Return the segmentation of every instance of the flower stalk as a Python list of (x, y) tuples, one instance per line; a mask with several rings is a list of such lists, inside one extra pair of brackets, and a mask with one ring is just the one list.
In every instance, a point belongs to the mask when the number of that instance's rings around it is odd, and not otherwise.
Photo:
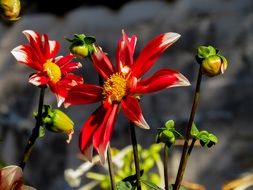
[(112, 159), (110, 144), (109, 143), (107, 153), (107, 157), (109, 172), (110, 177), (111, 187), (112, 190), (116, 190), (115, 175), (113, 164)]
[(36, 123), (31, 135), (25, 148), (25, 150), (21, 161), (19, 165), (20, 166), (23, 171), (27, 162), (29, 158), (34, 145), (36, 141), (39, 136), (40, 131), (40, 127), (42, 124), (42, 113), (43, 109), (44, 99), (45, 90), (46, 86), (45, 87), (44, 85), (40, 87), (40, 93), (38, 109), (38, 114), (36, 118)]
[(168, 190), (169, 189), (168, 174), (168, 165), (169, 149), (168, 147), (165, 143), (164, 146), (164, 165), (163, 163), (164, 167), (164, 178), (165, 190)]
[(179, 190), (184, 174), (188, 159), (189, 156), (194, 145), (195, 141), (193, 140), (189, 149), (188, 150), (191, 134), (191, 130), (194, 120), (196, 112), (200, 97), (200, 89), (202, 77), (202, 75), (201, 66), (199, 69), (197, 82), (195, 91), (194, 96), (190, 117), (188, 123), (186, 131), (185, 142), (184, 142), (182, 154), (180, 162), (179, 168), (173, 190)]
[(141, 190), (141, 185), (140, 176), (141, 178), (140, 170), (140, 166), (138, 153), (137, 140), (136, 136), (135, 127), (133, 122), (129, 122), (130, 133), (131, 135), (131, 140), (133, 151), (134, 157), (134, 161), (136, 174), (136, 178), (137, 182), (136, 181), (137, 186), (137, 190)]

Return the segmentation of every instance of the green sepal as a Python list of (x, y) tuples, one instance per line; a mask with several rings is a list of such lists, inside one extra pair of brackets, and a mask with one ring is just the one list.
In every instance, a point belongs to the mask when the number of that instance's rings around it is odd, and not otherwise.
[(42, 126), (40, 126), (39, 129), (39, 138), (46, 136), (45, 135), (45, 128)]
[(217, 53), (217, 51), (214, 47), (210, 46), (199, 46), (197, 50), (197, 54), (198, 58), (200, 58), (204, 59), (210, 56), (218, 54)]
[(158, 186), (150, 181), (141, 179), (140, 181), (147, 186), (152, 190), (164, 190)]

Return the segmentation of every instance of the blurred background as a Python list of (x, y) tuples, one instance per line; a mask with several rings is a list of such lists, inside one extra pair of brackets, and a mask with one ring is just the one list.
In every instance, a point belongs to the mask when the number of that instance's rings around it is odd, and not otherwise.
[[(28, 77), (34, 71), (16, 62), (10, 52), (14, 47), (27, 42), (22, 33), (26, 28), (48, 34), (50, 39), (61, 41), (61, 54), (68, 53), (69, 44), (63, 37), (72, 37), (76, 33), (82, 33), (95, 36), (98, 43), (113, 61), (115, 60), (115, 50), (123, 28), (128, 35), (134, 34), (138, 36), (136, 55), (140, 52), (141, 48), (152, 38), (161, 33), (168, 32), (178, 32), (182, 37), (162, 55), (148, 74), (152, 73), (160, 68), (166, 67), (178, 70), (188, 78), (193, 86), (167, 89), (157, 94), (146, 95), (142, 98), (141, 102), (145, 118), (152, 128), (148, 131), (136, 129), (138, 141), (145, 149), (155, 142), (155, 135), (158, 127), (162, 126), (168, 119), (174, 119), (176, 123), (176, 128), (183, 132), (189, 117), (198, 70), (198, 65), (194, 58), (197, 46), (202, 45), (212, 45), (222, 50), (222, 54), (228, 59), (229, 65), (225, 74), (215, 78), (203, 78), (202, 93), (195, 121), (199, 128), (208, 130), (219, 136), (219, 143), (210, 149), (195, 147), (186, 170), (185, 180), (197, 182), (212, 190), (220, 189), (223, 184), (242, 175), (253, 172), (253, 130), (252, 126), (253, 98), (253, 0), (245, 0), (144, 0), (109, 0), (105, 1), (93, 0), (58, 1), (40, 0), (22, 0), (22, 17), (19, 21), (10, 23), (1, 18), (0, 25), (0, 161), (7, 164), (18, 164), (34, 124), (33, 112), (37, 110), (39, 90), (28, 83)], [(69, 186), (64, 179), (64, 170), (68, 168), (76, 169), (84, 161), (79, 159), (78, 138), (79, 130), (84, 122), (98, 105), (72, 106), (65, 110), (75, 122), (75, 134), (71, 144), (66, 144), (64, 135), (47, 132), (45, 137), (37, 140), (25, 172), (25, 177), (28, 182), (39, 190), (63, 190), (78, 189)], [(117, 120), (111, 143), (113, 147), (122, 148), (130, 144), (128, 123), (124, 116), (120, 115)], [(182, 146), (176, 146), (170, 154), (170, 175), (173, 180), (177, 170)], [(80, 60), (84, 65), (80, 72), (84, 75), (86, 82), (97, 83), (97, 76), (89, 61)], [(47, 90), (45, 103), (56, 105), (55, 96)]]

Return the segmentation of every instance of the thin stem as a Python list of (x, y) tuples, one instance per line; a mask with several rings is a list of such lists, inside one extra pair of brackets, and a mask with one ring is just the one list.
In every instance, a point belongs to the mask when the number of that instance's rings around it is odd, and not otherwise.
[(132, 122), (130, 122), (129, 125), (131, 137), (131, 141), (133, 149), (134, 159), (136, 173), (137, 183), (137, 190), (141, 190), (141, 185), (140, 176), (141, 178), (140, 171), (140, 166), (138, 154), (137, 141), (136, 136), (134, 123)]
[(108, 145), (107, 156), (109, 171), (110, 176), (111, 188), (112, 190), (116, 190), (115, 176), (113, 164), (112, 160), (111, 151), (110, 145)]
[[(201, 68), (199, 68), (198, 78), (194, 95), (194, 99), (193, 102), (190, 116), (187, 127), (186, 132), (185, 140), (183, 148), (183, 150), (180, 162), (179, 168), (176, 179), (175, 184), (173, 188), (173, 190), (178, 190), (181, 184), (185, 170), (187, 163), (188, 158), (187, 154), (188, 150), (189, 142), (191, 135), (191, 131), (192, 125), (194, 121), (195, 115), (199, 101), (200, 95), (200, 88), (201, 84), (202, 76)], [(193, 144), (194, 145), (195, 141)], [(191, 153), (191, 150), (190, 151)]]
[(164, 176), (165, 190), (168, 190), (169, 189), (168, 174), (168, 162), (169, 150), (166, 144), (164, 146)]
[(34, 128), (33, 128), (31, 136), (29, 138), (27, 145), (26, 145), (24, 153), (21, 161), (19, 165), (22, 169), (23, 171), (28, 160), (30, 156), (32, 150), (35, 143), (35, 142), (39, 136), (39, 133), (40, 127), (42, 124), (42, 113), (44, 98), (45, 90), (46, 86), (41, 86), (40, 89), (40, 93), (38, 109), (38, 114), (36, 118), (36, 123)]

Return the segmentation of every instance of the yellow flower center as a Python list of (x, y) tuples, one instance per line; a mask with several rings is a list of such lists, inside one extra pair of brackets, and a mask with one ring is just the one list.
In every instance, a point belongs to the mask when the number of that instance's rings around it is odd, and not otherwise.
[(44, 62), (43, 69), (46, 73), (47, 72), (48, 77), (49, 77), (52, 82), (57, 83), (61, 78), (61, 71), (59, 66), (54, 63), (50, 60), (47, 60), (45, 64)]
[(103, 86), (103, 95), (106, 97), (110, 97), (108, 98), (112, 101), (115, 101), (120, 102), (121, 100), (126, 94), (128, 84), (127, 80), (123, 74), (119, 73), (114, 73), (116, 74), (111, 75), (109, 79), (105, 81), (105, 82)]

